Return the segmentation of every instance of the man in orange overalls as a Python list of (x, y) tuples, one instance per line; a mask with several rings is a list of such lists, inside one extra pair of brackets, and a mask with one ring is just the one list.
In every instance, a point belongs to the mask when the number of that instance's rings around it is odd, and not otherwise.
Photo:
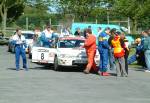
[(88, 61), (88, 63), (85, 70), (83, 71), (85, 74), (89, 74), (91, 69), (94, 69), (92, 70), (97, 71), (96, 63), (95, 62), (94, 57), (95, 59), (96, 49), (96, 38), (93, 34), (92, 36), (92, 30), (90, 29), (86, 29), (85, 34), (86, 32), (86, 38), (85, 42), (84, 47), (86, 50)]

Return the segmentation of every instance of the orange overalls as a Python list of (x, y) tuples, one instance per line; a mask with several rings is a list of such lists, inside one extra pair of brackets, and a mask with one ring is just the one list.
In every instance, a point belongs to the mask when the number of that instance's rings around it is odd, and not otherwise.
[(96, 50), (96, 37), (95, 36), (91, 34), (91, 35), (88, 36), (85, 41), (84, 47), (85, 47), (88, 60), (88, 64), (87, 64), (86, 68), (89, 72), (92, 68), (94, 71), (98, 71), (97, 70), (96, 64), (94, 59), (95, 58)]

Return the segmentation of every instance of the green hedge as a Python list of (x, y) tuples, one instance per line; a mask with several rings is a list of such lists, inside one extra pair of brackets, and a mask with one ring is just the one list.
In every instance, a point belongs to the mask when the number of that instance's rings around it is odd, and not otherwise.
[(141, 34), (126, 34), (129, 36), (133, 37), (134, 39), (139, 38), (141, 38)]

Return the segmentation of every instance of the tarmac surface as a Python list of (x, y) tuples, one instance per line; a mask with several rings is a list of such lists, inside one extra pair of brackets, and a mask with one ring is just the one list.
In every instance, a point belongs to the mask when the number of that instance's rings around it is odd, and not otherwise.
[[(81, 68), (64, 68), (58, 72), (54, 71), (50, 66), (39, 65), (32, 63), (28, 58), (28, 63), (29, 71), (22, 70), (18, 71), (15, 70), (15, 61), (14, 54), (7, 52), (7, 46), (0, 46), (0, 103), (150, 103), (150, 73), (146, 73), (141, 70), (143, 69), (135, 68), (130, 68), (128, 77), (118, 77), (114, 76), (104, 77), (94, 74), (83, 74)], [(22, 62), (21, 65), (22, 67)]]

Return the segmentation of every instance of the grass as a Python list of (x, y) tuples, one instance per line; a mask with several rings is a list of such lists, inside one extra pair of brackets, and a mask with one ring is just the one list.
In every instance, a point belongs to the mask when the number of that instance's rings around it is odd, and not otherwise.
[(134, 63), (129, 65), (129, 68), (142, 68), (142, 66), (137, 64), (137, 62)]

